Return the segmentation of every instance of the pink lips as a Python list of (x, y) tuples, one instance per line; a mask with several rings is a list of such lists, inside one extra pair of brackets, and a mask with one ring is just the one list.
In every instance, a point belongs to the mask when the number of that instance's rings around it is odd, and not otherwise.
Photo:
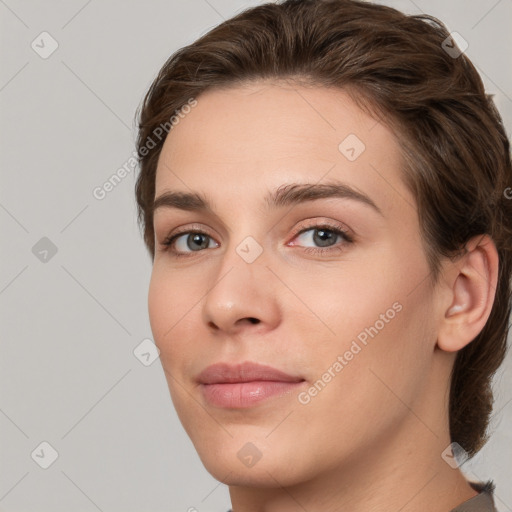
[(215, 406), (227, 408), (247, 408), (271, 397), (283, 396), (298, 388), (305, 381), (302, 377), (289, 375), (272, 367), (250, 362), (245, 362), (237, 365), (231, 365), (224, 363), (219, 363), (209, 366), (198, 375), (197, 380), (201, 385), (202, 394), (208, 403)]

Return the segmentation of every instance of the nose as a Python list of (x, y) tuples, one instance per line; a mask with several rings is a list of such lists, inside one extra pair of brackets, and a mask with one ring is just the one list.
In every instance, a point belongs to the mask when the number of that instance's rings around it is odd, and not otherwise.
[(264, 252), (254, 261), (248, 262), (233, 248), (228, 249), (216, 270), (214, 277), (210, 282), (203, 305), (202, 313), (204, 322), (211, 330), (233, 335), (247, 329), (256, 330), (260, 332), (273, 329), (278, 325), (280, 317), (280, 309), (278, 301), (278, 292), (279, 282), (272, 271), (268, 267), (269, 261)]

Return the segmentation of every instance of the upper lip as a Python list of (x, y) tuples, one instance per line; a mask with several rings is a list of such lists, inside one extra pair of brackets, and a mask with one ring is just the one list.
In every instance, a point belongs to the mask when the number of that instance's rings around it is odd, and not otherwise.
[(290, 375), (273, 367), (252, 362), (244, 362), (239, 364), (217, 363), (207, 367), (197, 377), (198, 382), (205, 384), (246, 382), (255, 381), (271, 381), (294, 382), (299, 382), (304, 380), (302, 377)]

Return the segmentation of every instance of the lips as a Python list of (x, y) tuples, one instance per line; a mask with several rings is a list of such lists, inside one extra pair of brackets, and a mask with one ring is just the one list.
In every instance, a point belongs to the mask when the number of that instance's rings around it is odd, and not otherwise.
[(305, 386), (305, 379), (299, 376), (291, 375), (272, 367), (250, 362), (245, 362), (240, 364), (232, 365), (225, 363), (218, 363), (208, 367), (199, 374), (197, 380), (200, 384), (201, 393), (205, 401), (211, 406), (227, 409), (241, 409), (253, 407), (272, 398), (276, 399), (287, 396)]
[(290, 375), (273, 367), (251, 362), (245, 362), (238, 364), (232, 365), (225, 363), (217, 363), (206, 368), (197, 376), (197, 381), (202, 384), (239, 383), (257, 381), (294, 382), (300, 382), (304, 380), (302, 377)]

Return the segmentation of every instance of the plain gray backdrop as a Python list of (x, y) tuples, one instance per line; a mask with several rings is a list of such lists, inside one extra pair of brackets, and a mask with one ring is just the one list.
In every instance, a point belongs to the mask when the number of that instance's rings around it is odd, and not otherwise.
[[(0, 269), (1, 352), (0, 411), (0, 511), (138, 511), (227, 511), (229, 503), (228, 489), (206, 472), (174, 412), (160, 360), (146, 354), (152, 338), (147, 313), (147, 290), (152, 266), (137, 227), (134, 193), (136, 170), (128, 162), (135, 148), (134, 112), (157, 72), (171, 54), (240, 10), (264, 2), (236, 0), (68, 1), (0, 0), (1, 40), (0, 98), (1, 112), (1, 162), (0, 215), (2, 254)], [(510, 135), (512, 122), (512, 0), (390, 0), (381, 2), (409, 13), (433, 13), (468, 41), (467, 54), (478, 68), (488, 91), (494, 94)], [(462, 468), (471, 479), (493, 478), (496, 484), (496, 501), (500, 512), (512, 511), (512, 364), (510, 355), (495, 380), (496, 405), (492, 425), (493, 436), (484, 449)], [(127, 176), (101, 200), (93, 192), (126, 163)]]

